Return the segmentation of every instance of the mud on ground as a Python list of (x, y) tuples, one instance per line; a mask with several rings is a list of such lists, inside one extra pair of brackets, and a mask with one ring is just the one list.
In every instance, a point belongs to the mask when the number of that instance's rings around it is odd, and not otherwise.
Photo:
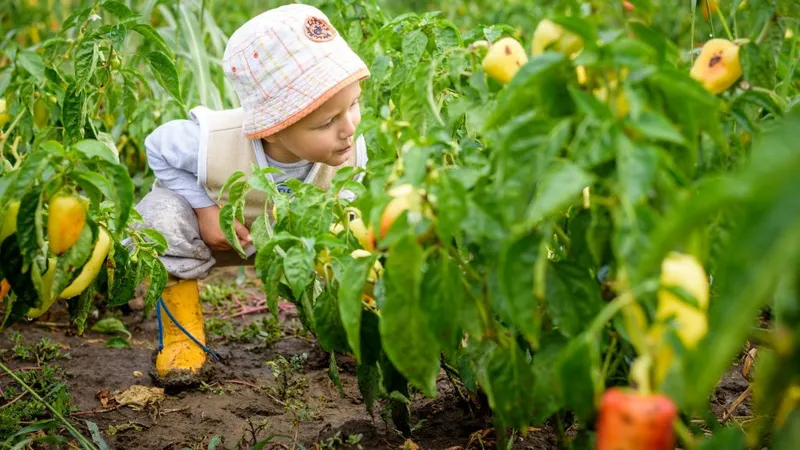
[[(95, 423), (111, 449), (157, 449), (161, 450), (206, 449), (213, 440), (221, 441), (217, 449), (246, 449), (271, 437), (264, 449), (434, 449), (461, 450), (495, 448), (491, 420), (474, 415), (456, 394), (445, 374), (440, 375), (437, 397), (412, 396), (413, 445), (400, 436), (377, 404), (372, 418), (365, 409), (357, 385), (354, 360), (346, 355), (337, 358), (343, 392), (339, 391), (328, 376), (329, 357), (310, 336), (306, 335), (290, 308), (281, 308), (281, 320), (265, 327), (264, 297), (256, 284), (234, 289), (237, 269), (221, 269), (200, 284), (204, 294), (204, 310), (210, 345), (223, 359), (225, 364), (215, 364), (209, 380), (195, 390), (166, 394), (159, 402), (139, 408), (129, 405), (116, 407), (107, 400), (134, 385), (155, 387), (150, 375), (158, 328), (153, 313), (147, 319), (135, 305), (120, 317), (130, 333), (130, 348), (106, 348), (110, 336), (89, 330), (102, 313), (96, 311), (83, 336), (75, 336), (63, 303), (35, 322), (14, 325), (0, 340), (0, 354), (11, 368), (29, 367), (32, 363), (13, 360), (6, 355), (13, 344), (7, 339), (16, 331), (27, 345), (34, 345), (44, 337), (58, 344), (68, 357), (50, 363), (63, 368), (74, 405), (73, 422), (88, 436), (87, 420)], [(718, 386), (709, 403), (717, 420), (734, 420), (743, 425), (752, 413), (748, 389), (746, 354), (742, 363), (734, 364)], [(541, 427), (515, 439), (513, 449), (556, 449), (556, 436), (550, 427)], [(268, 361), (294, 364), (293, 372), (281, 382), (273, 374)], [(8, 377), (0, 377), (0, 390), (10, 383)], [(253, 323), (249, 336), (241, 332)], [(251, 272), (244, 279), (258, 279)]]
[[(157, 325), (153, 314), (145, 319), (141, 311), (133, 310), (120, 317), (130, 333), (131, 348), (107, 348), (105, 344), (111, 336), (89, 330), (98, 317), (89, 320), (84, 336), (76, 336), (69, 326), (65, 308), (56, 306), (36, 322), (15, 324), (0, 341), (0, 352), (13, 346), (6, 336), (18, 331), (26, 344), (35, 345), (42, 337), (58, 343), (69, 357), (51, 362), (65, 369), (68, 387), (76, 408), (73, 420), (86, 436), (90, 435), (85, 421), (95, 422), (111, 449), (157, 449), (161, 450), (206, 449), (214, 437), (223, 441), (218, 448), (250, 448), (254, 443), (274, 437), (264, 448), (377, 449), (400, 449), (406, 442), (391, 426), (391, 420), (382, 418), (379, 403), (372, 418), (362, 404), (355, 374), (355, 361), (347, 356), (337, 357), (343, 393), (339, 392), (328, 376), (329, 357), (312, 338), (304, 334), (291, 309), (282, 310), (281, 333), (277, 342), (265, 342), (265, 334), (243, 342), (229, 336), (210, 335), (209, 345), (224, 359), (224, 364), (216, 364), (210, 379), (195, 390), (165, 396), (158, 404), (137, 408), (128, 405), (109, 410), (101, 402), (134, 385), (155, 386), (149, 374), (157, 336)], [(457, 395), (443, 373), (438, 383), (438, 396), (432, 399), (417, 394), (412, 397), (412, 424), (418, 424), (408, 448), (435, 449), (470, 449), (493, 448), (494, 438), (489, 419), (472, 415)], [(252, 284), (225, 298), (222, 305), (204, 302), (206, 327), (233, 323), (233, 333), (268, 316), (263, 307), (263, 294)], [(514, 440), (514, 449), (555, 449), (555, 436), (549, 428), (540, 428)], [(295, 362), (297, 370), (287, 382), (291, 386), (281, 399), (281, 384), (273, 375), (266, 361), (278, 361)], [(221, 270), (200, 284), (202, 290), (206, 286), (233, 286), (237, 270)], [(214, 320), (259, 308), (263, 310), (230, 319)], [(11, 368), (26, 367), (32, 363), (7, 360)], [(6, 377), (0, 379), (0, 389), (9, 383)], [(247, 279), (256, 279), (253, 273)]]

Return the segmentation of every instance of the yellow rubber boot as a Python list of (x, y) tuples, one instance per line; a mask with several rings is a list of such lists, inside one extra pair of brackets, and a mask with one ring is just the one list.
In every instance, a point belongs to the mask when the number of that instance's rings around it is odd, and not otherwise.
[[(156, 375), (161, 383), (170, 387), (177, 387), (195, 384), (199, 381), (199, 373), (205, 364), (207, 357), (205, 351), (176, 326), (162, 306), (156, 305), (160, 310), (160, 318), (163, 331), (163, 349), (157, 354), (155, 362)], [(172, 317), (189, 333), (203, 345), (206, 344), (203, 315), (199, 297), (198, 285), (196, 280), (181, 280), (174, 284), (167, 287), (162, 294), (162, 298)]]

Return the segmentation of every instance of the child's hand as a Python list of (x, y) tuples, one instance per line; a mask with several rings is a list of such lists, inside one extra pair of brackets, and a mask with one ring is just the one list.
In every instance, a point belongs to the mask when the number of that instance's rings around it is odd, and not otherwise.
[[(217, 251), (222, 251), (231, 250), (232, 246), (228, 242), (220, 226), (219, 222), (220, 210), (219, 206), (216, 205), (204, 208), (199, 208), (194, 210), (197, 216), (200, 235), (202, 239), (210, 249)], [(239, 222), (235, 220), (235, 228), (236, 234), (243, 248), (251, 244), (251, 237), (249, 231)]]

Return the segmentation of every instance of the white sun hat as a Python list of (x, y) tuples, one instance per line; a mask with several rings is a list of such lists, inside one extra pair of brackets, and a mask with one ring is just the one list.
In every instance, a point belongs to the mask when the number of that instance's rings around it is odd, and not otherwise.
[(223, 68), (226, 75), (233, 83), (245, 115), (244, 132), (249, 139), (257, 139), (271, 135), (290, 126), (309, 114), (351, 83), (369, 77), (370, 73), (362, 59), (353, 51), (320, 10), (309, 5), (291, 4), (269, 10), (252, 19), (235, 31), (229, 40), (223, 56)]

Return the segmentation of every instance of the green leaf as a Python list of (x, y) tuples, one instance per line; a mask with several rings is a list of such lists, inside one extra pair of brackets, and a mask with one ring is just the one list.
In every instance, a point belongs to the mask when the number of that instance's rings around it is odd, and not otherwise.
[(118, 156), (106, 145), (99, 141), (91, 139), (85, 139), (87, 140), (82, 140), (72, 145), (72, 149), (76, 150), (82, 154), (86, 159), (98, 158), (113, 164), (118, 164), (119, 162)]
[(462, 271), (458, 265), (457, 261), (449, 257), (443, 250), (437, 259), (429, 259), (428, 266), (423, 279), (421, 302), (425, 304), (430, 328), (444, 350), (457, 348), (459, 341), (458, 332), (461, 318), (459, 313), (464, 311), (464, 300), (466, 296)]
[(618, 134), (617, 163), (618, 171), (617, 175), (622, 197), (632, 205), (646, 199), (652, 187), (658, 164), (658, 154), (648, 146), (635, 144), (623, 134)]
[(395, 426), (402, 432), (410, 435), (410, 417), (408, 405), (409, 401), (409, 389), (408, 382), (405, 378), (392, 363), (390, 359), (384, 354), (379, 363), (382, 376), (381, 381), (382, 379), (391, 412), (392, 420)]
[(98, 450), (109, 450), (109, 447), (103, 439), (101, 434), (96, 424), (90, 421), (86, 421), (87, 427), (90, 431), (92, 437), (92, 441), (98, 446)]
[(340, 395), (344, 396), (344, 391), (343, 389), (339, 372), (335, 357), (335, 353), (330, 353), (329, 358), (329, 366), (328, 373), (329, 377), (336, 387), (340, 394)]
[(283, 261), (283, 270), (289, 285), (295, 298), (298, 299), (310, 282), (313, 269), (314, 252), (302, 245), (298, 245), (292, 247), (287, 251)]
[(747, 448), (745, 444), (745, 436), (742, 430), (736, 426), (728, 426), (714, 431), (710, 438), (703, 440), (699, 447), (699, 450), (743, 450)]
[(155, 306), (155, 302), (160, 298), (167, 284), (169, 277), (166, 269), (160, 259), (154, 258), (149, 276), (149, 284), (145, 299), (146, 310), (150, 310)]
[(104, 175), (95, 172), (71, 171), (70, 176), (80, 187), (88, 193), (90, 198), (94, 201), (101, 201), (104, 197), (110, 199), (114, 199), (114, 186)]
[(118, 242), (114, 242), (114, 256), (107, 262), (113, 265), (113, 283), (109, 282), (109, 291), (110, 295), (108, 301), (108, 306), (118, 306), (127, 303), (132, 299), (139, 281), (140, 261), (134, 262), (130, 260), (128, 249)]
[(539, 302), (534, 295), (534, 268), (539, 260), (540, 246), (540, 238), (535, 234), (529, 234), (509, 243), (501, 252), (497, 272), (497, 282), (499, 286), (500, 296), (492, 295), (492, 304), (502, 318), (522, 333), (529, 342), (537, 342), (541, 327), (538, 309)]
[(127, 28), (122, 24), (118, 24), (113, 26), (109, 32), (104, 35), (111, 41), (114, 48), (122, 48), (125, 38), (127, 34)]
[(547, 312), (554, 324), (565, 337), (573, 337), (579, 335), (599, 312), (603, 306), (598, 283), (594, 280), (586, 269), (574, 264), (565, 262), (549, 263), (546, 278), (546, 304)]
[(563, 407), (563, 401), (562, 396), (558, 389), (553, 388), (558, 385), (556, 361), (560, 353), (568, 342), (560, 333), (550, 332), (543, 336), (539, 350), (533, 354), (532, 371), (536, 381), (533, 390), (533, 398), (534, 424), (541, 424)]
[(542, 88), (541, 80), (556, 69), (566, 59), (559, 53), (547, 52), (530, 59), (515, 75), (508, 86), (498, 95), (496, 105), (483, 127), (488, 129), (509, 121), (523, 111), (528, 111)]
[(0, 243), (0, 271), (9, 283), (11, 287), (12, 292), (16, 295), (16, 299), (12, 301), (11, 296), (7, 295), (3, 302), (6, 304), (6, 313), (3, 321), (2, 328), (4, 329), (23, 318), (30, 308), (35, 306), (38, 300), (38, 296), (29, 275), (23, 272), (24, 262), (18, 246), (17, 235), (11, 235)]
[(244, 182), (237, 182), (231, 187), (228, 200), (234, 207), (234, 217), (241, 223), (245, 223), (244, 212), (246, 195), (250, 188), (248, 184)]
[(86, 21), (92, 12), (92, 8), (82, 8), (84, 9), (79, 9), (72, 13), (62, 24), (62, 30), (67, 30), (73, 27)]
[(180, 91), (180, 82), (177, 70), (174, 63), (170, 57), (159, 51), (155, 51), (147, 54), (148, 61), (154, 76), (156, 77), (160, 84), (179, 104), (183, 104)]
[(411, 68), (416, 67), (419, 63), (424, 52), (428, 42), (428, 38), (424, 31), (418, 29), (406, 34), (403, 38), (402, 46), (403, 58), (403, 66)]
[(631, 123), (632, 127), (647, 137), (656, 140), (661, 140), (681, 145), (685, 145), (686, 141), (675, 126), (662, 116), (658, 114), (646, 111), (637, 118), (632, 118)]
[(4, 204), (6, 199), (6, 195), (13, 191), (12, 187), (16, 184), (18, 172), (13, 172), (10, 174), (4, 174), (4, 176), (0, 177), (0, 204)]
[(215, 436), (210, 439), (207, 449), (208, 450), (216, 450), (222, 443), (222, 437), (220, 436)]
[(45, 260), (46, 265), (44, 268), (37, 263), (31, 264), (30, 275), (33, 282), (38, 298), (36, 302), (33, 306), (37, 308), (47, 308), (51, 305), (49, 301), (50, 297), (50, 292), (46, 290), (43, 276), (50, 268), (50, 260)]
[(800, 442), (800, 410), (796, 407), (795, 407), (782, 427), (778, 431), (775, 436), (773, 449), (778, 450), (791, 450), (796, 447), (798, 442)]
[(139, 231), (146, 236), (157, 245), (154, 248), (155, 251), (160, 254), (167, 250), (168, 246), (168, 242), (161, 232), (155, 229), (151, 228), (143, 228), (139, 230)]
[(458, 47), (462, 45), (461, 37), (457, 28), (451, 24), (446, 25), (441, 28), (435, 28), (432, 30), (434, 35), (437, 48), (438, 51), (441, 52), (449, 48)]
[(255, 220), (251, 226), (249, 231), (254, 245), (257, 249), (263, 248), (270, 239), (270, 235), (269, 228), (267, 224), (267, 220), (265, 215), (261, 213)]
[(146, 42), (150, 43), (156, 46), (157, 48), (171, 59), (175, 57), (169, 45), (166, 41), (151, 25), (143, 23), (137, 23), (132, 29), (144, 37)]
[(706, 107), (710, 113), (716, 111), (718, 107), (718, 99), (708, 91), (699, 83), (688, 76), (685, 72), (670, 68), (662, 68), (650, 78), (664, 93), (672, 96), (676, 99), (682, 99), (683, 103), (690, 104), (694, 106), (700, 105)]
[(575, 17), (557, 16), (550, 19), (555, 23), (560, 25), (573, 33), (578, 35), (586, 42), (590, 44), (595, 42), (598, 39), (597, 32), (591, 24), (585, 20)]
[(17, 56), (17, 63), (35, 78), (40, 83), (45, 81), (45, 64), (40, 54), (27, 50), (21, 50)]
[(450, 242), (453, 236), (457, 235), (460, 230), (462, 223), (467, 215), (467, 200), (468, 194), (466, 189), (456, 177), (452, 176), (448, 171), (440, 175), (440, 181), (436, 192), (438, 208), (438, 222), (436, 230), (442, 242)]
[(106, 341), (103, 347), (109, 348), (120, 349), (127, 348), (131, 348), (131, 344), (124, 338), (120, 337), (113, 337)]
[(777, 117), (783, 116), (784, 108), (777, 102), (778, 97), (765, 92), (759, 91), (749, 90), (736, 97), (734, 104), (736, 106), (749, 103), (759, 106), (774, 116)]
[(427, 323), (427, 316), (420, 297), (420, 289), (425, 256), (415, 236), (407, 234), (390, 249), (384, 277), (385, 288), (385, 297), (378, 303), (381, 309), (380, 333), (386, 355), (401, 374), (428, 396), (433, 396), (436, 391), (436, 376), (439, 370), (439, 348), (436, 337), (431, 331)]
[(245, 254), (238, 237), (236, 233), (236, 224), (234, 216), (235, 212), (234, 204), (228, 203), (221, 208), (219, 218), (221, 228), (229, 244), (244, 258)]
[(222, 203), (224, 199), (228, 192), (234, 184), (242, 178), (245, 177), (245, 173), (241, 171), (236, 171), (228, 177), (223, 185), (220, 189), (219, 193), (218, 202)]
[(356, 368), (357, 384), (363, 399), (364, 404), (370, 416), (373, 416), (373, 410), (375, 402), (380, 392), (381, 382), (380, 372), (376, 364), (367, 365), (359, 364)]
[(742, 68), (743, 78), (753, 86), (757, 86), (767, 88), (771, 88), (775, 86), (776, 78), (775, 64), (770, 62), (771, 58), (762, 56), (762, 50), (754, 43), (750, 42), (739, 46), (739, 55)]
[(536, 198), (529, 206), (526, 216), (526, 224), (534, 225), (549, 216), (568, 206), (579, 199), (579, 195), (583, 188), (591, 184), (593, 177), (576, 165), (566, 161), (562, 161), (555, 164), (545, 173), (538, 187)]
[(133, 11), (124, 4), (120, 2), (116, 1), (105, 1), (101, 6), (115, 17), (120, 20), (124, 20), (134, 15)]
[(611, 117), (611, 112), (608, 106), (593, 95), (589, 93), (569, 85), (568, 89), (571, 97), (575, 102), (578, 107), (587, 117), (597, 119), (606, 119)]
[(347, 334), (347, 340), (358, 362), (362, 362), (360, 345), (361, 337), (362, 297), (369, 272), (377, 258), (378, 254), (365, 258), (348, 258), (346, 266), (339, 285), (339, 311), (344, 328)]
[(23, 256), (26, 267), (30, 265), (37, 256), (45, 257), (46, 253), (44, 239), (44, 233), (42, 203), (42, 198), (43, 192), (36, 189), (32, 189), (22, 198), (17, 218), (17, 237), (19, 244), (19, 249)]
[(93, 331), (105, 334), (124, 333), (130, 338), (132, 336), (123, 323), (119, 319), (111, 317), (103, 319), (97, 322), (91, 329)]
[(89, 259), (92, 253), (97, 235), (96, 225), (93, 227), (91, 223), (86, 223), (80, 233), (78, 239), (74, 245), (67, 250), (63, 255), (59, 256), (55, 272), (53, 278), (51, 291), (53, 296), (59, 295), (78, 275), (85, 264)]
[(43, 149), (39, 149), (27, 154), (22, 166), (16, 174), (15, 187), (17, 191), (14, 198), (20, 198), (22, 194), (34, 188), (34, 184), (37, 184), (42, 173), (51, 168), (52, 164), (53, 155), (48, 153)]
[(70, 299), (68, 300), (69, 312), (77, 329), (78, 335), (82, 335), (85, 328), (85, 323), (90, 311), (93, 306), (93, 302), (95, 293), (95, 282), (93, 282), (76, 298)]
[(336, 352), (345, 353), (350, 351), (350, 347), (348, 347), (347, 335), (339, 314), (339, 307), (337, 299), (328, 289), (318, 297), (314, 306), (314, 320), (315, 328), (314, 332), (322, 348), (328, 352)]
[(116, 219), (116, 230), (122, 230), (127, 224), (134, 201), (134, 191), (135, 187), (127, 169), (122, 165), (104, 160), (98, 162), (99, 167), (106, 173), (115, 188), (116, 197), (115, 202), (117, 216)]
[(267, 305), (272, 314), (277, 318), (279, 295), (279, 284), (283, 276), (283, 266), (282, 261), (277, 258), (273, 249), (274, 247), (268, 244), (257, 251), (255, 262), (256, 272), (262, 281), (267, 301)]
[(84, 109), (85, 93), (73, 83), (67, 88), (61, 110), (61, 117), (65, 133), (69, 141), (74, 141), (83, 138), (83, 130), (86, 118), (86, 112)]
[(75, 87), (81, 90), (92, 77), (99, 59), (99, 47), (97, 42), (93, 39), (86, 39), (79, 43), (74, 52), (74, 61)]
[(594, 412), (596, 401), (602, 392), (604, 386), (601, 373), (599, 347), (596, 337), (587, 335), (583, 335), (571, 341), (558, 357), (556, 364), (557, 369), (555, 379), (565, 402), (565, 406), (573, 410), (581, 420), (585, 420)]
[(533, 388), (536, 384), (525, 355), (514, 340), (504, 341), (502, 346), (492, 340), (486, 340), (481, 345), (475, 356), (474, 366), (476, 371), (476, 375), (481, 387), (485, 393), (496, 419), (502, 426), (521, 427), (527, 425), (532, 413), (532, 406), (534, 405)]
[(382, 346), (380, 332), (380, 320), (377, 312), (371, 309), (364, 309), (361, 320), (361, 335), (360, 339), (361, 355), (362, 364), (367, 365), (373, 365), (379, 363), (382, 353)]

